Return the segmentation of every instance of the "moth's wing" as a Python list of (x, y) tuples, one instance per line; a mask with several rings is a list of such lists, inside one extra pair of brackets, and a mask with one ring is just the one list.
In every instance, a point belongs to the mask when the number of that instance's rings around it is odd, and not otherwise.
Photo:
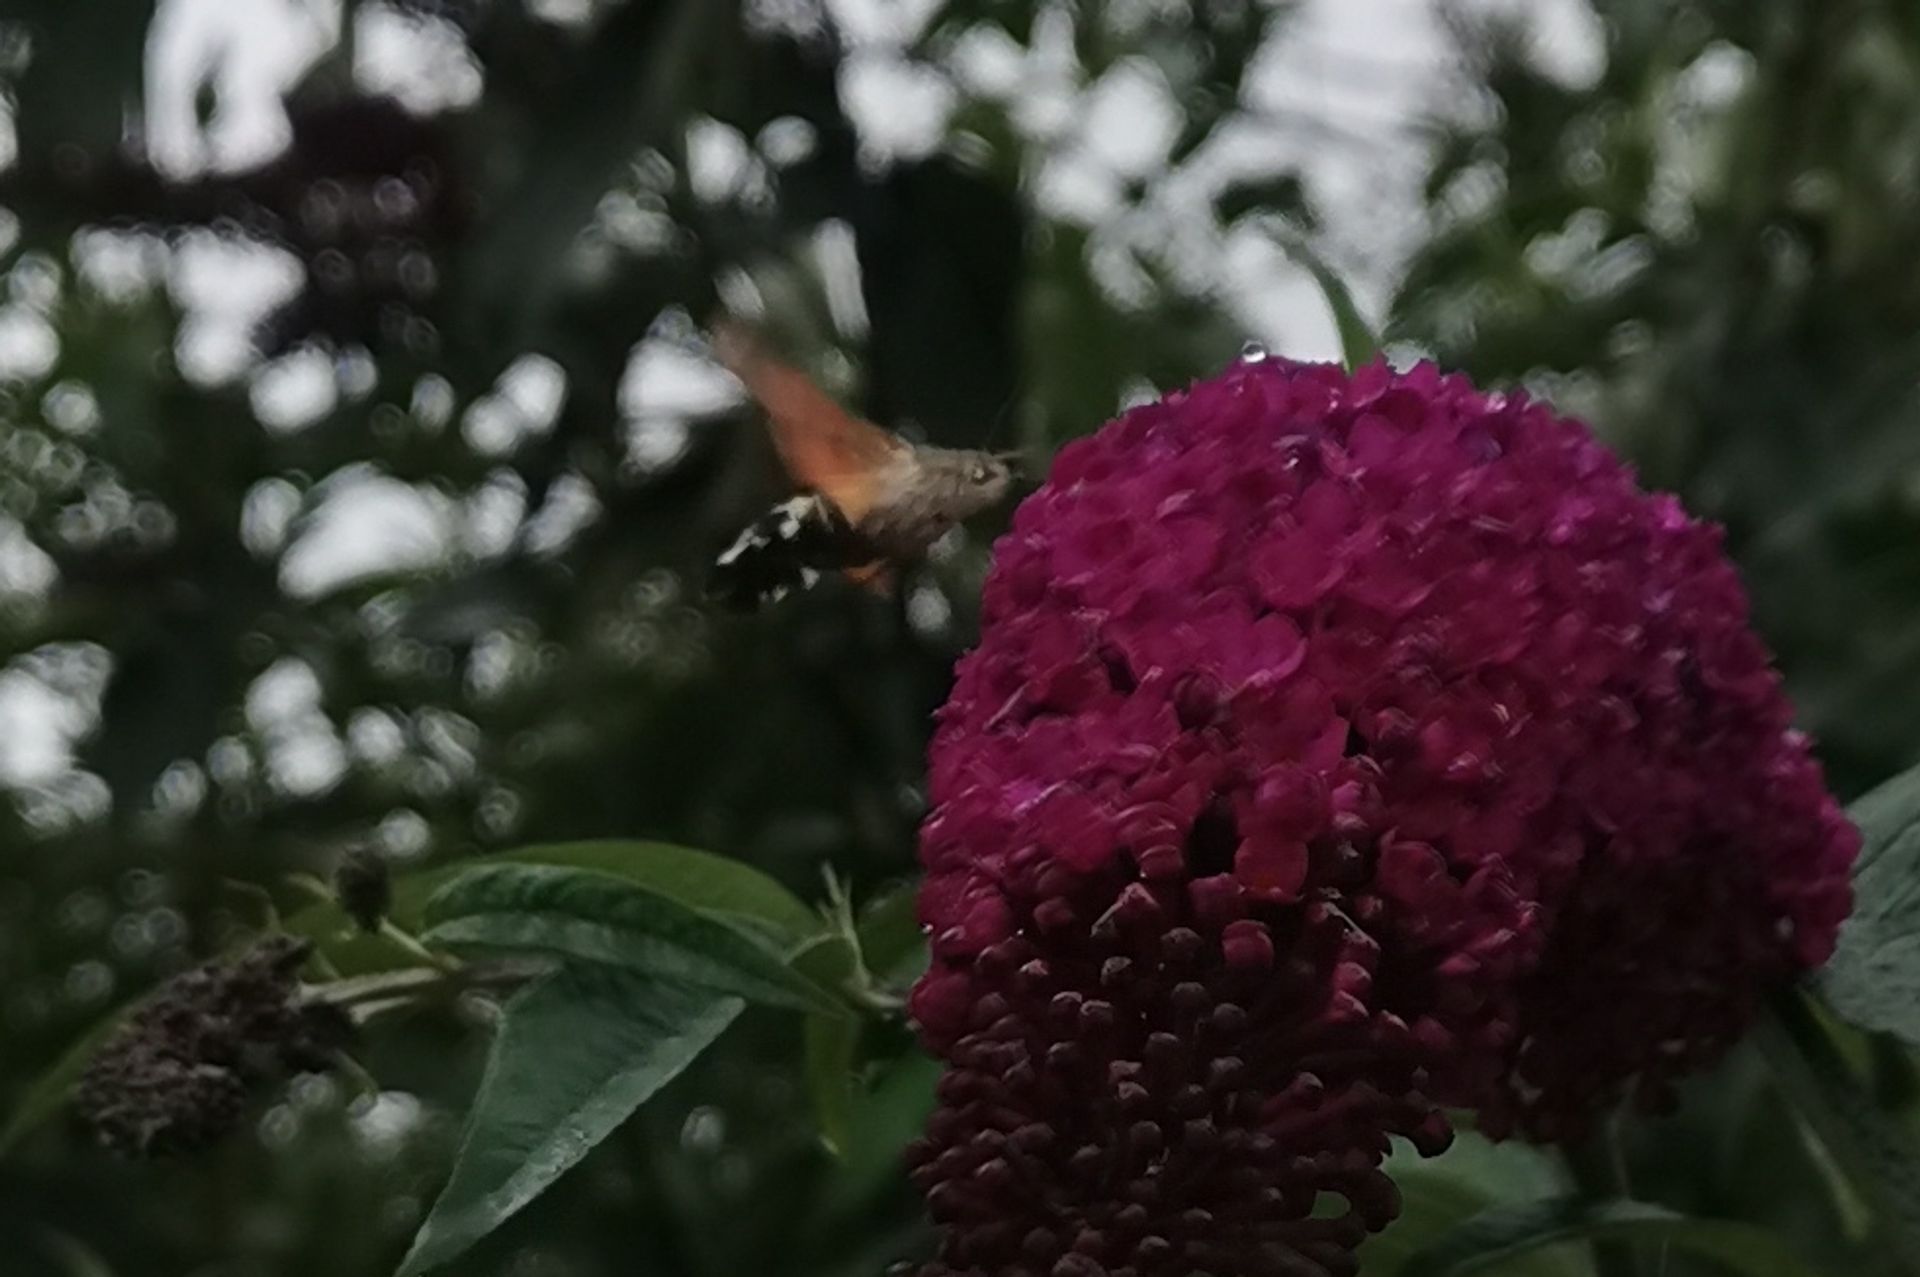
[(821, 571), (841, 567), (855, 544), (854, 534), (830, 502), (822, 494), (810, 493), (788, 498), (751, 523), (713, 563), (708, 580), (708, 595), (743, 611), (812, 585)]
[(790, 476), (800, 487), (822, 493), (850, 523), (858, 524), (876, 504), (886, 469), (909, 453), (910, 446), (878, 427), (848, 413), (803, 373), (769, 356), (749, 334), (727, 325), (716, 332), (714, 346), (722, 362), (738, 377), (768, 416), (775, 445)]

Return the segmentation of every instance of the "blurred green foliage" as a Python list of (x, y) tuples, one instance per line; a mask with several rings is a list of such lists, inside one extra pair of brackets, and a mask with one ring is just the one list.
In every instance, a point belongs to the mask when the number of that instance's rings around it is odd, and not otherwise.
[(1920, 670), (1920, 489), (1914, 481), (1920, 456), (1920, 279), (1910, 267), (1920, 239), (1920, 27), (1910, 6), (1895, 4), (1673, 4), (1642, 0), (1605, 6), (1606, 69), (1592, 86), (1570, 88), (1534, 71), (1508, 32), (1481, 31), (1474, 43), (1483, 98), (1470, 123), (1443, 128), (1426, 188), (1437, 218), (1396, 299), (1393, 332), (1485, 380), (1524, 380), (1591, 419), (1638, 465), (1647, 484), (1680, 493), (1696, 513), (1722, 522), (1753, 596), (1759, 624), (1787, 668), (1805, 726), (1817, 735), (1839, 788), (1850, 797), (1916, 756), (1912, 690)]
[[(407, 866), (575, 837), (661, 837), (751, 860), (812, 899), (829, 860), (862, 898), (909, 873), (928, 718), (970, 633), (985, 543), (962, 539), (889, 601), (829, 588), (762, 618), (719, 617), (698, 606), (699, 566), (779, 485), (757, 423), (743, 408), (657, 404), (635, 365), (700, 359), (696, 329), (722, 302), (756, 301), (783, 345), (873, 417), (948, 443), (1022, 446), (1035, 462), (1136, 394), (1209, 373), (1241, 347), (1243, 321), (1153, 219), (1216, 236), (1263, 223), (1309, 246), (1324, 235), (1312, 188), (1284, 163), (1251, 170), (1170, 212), (1165, 192), (1252, 109), (1243, 90), (1258, 53), (1288, 39), (1287, 7), (1225, 1), (1067, 6), (986, 0), (940, 3), (883, 69), (948, 98), (945, 129), (922, 148), (878, 154), (843, 105), (865, 49), (812, 2), (421, 0), (347, 7), (452, 42), (480, 78), (470, 102), (422, 114), (356, 86), (351, 40), (322, 55), (288, 97), (289, 144), (256, 168), (166, 173), (129, 147), (156, 6), (127, 0), (0, 0), (0, 86), (16, 147), (0, 178), (0, 345), (35, 351), (0, 378), (0, 693), (73, 742), (72, 764), (0, 752), (0, 1112), (98, 1015), (258, 919), (258, 901), (231, 886), (327, 871), (343, 846), (366, 843)], [(1602, 70), (1589, 84), (1549, 75), (1511, 27), (1459, 24), (1459, 98), (1435, 103), (1423, 230), (1384, 326), (1394, 356), (1428, 352), (1493, 384), (1523, 383), (1588, 416), (1659, 485), (1725, 525), (1804, 714), (1849, 797), (1920, 755), (1920, 19), (1899, 0), (1598, 1)], [(749, 1010), (713, 1052), (458, 1270), (515, 1277), (869, 1275), (916, 1246), (921, 1222), (894, 1158), (927, 1106), (928, 1068), (902, 1041), (868, 1041), (839, 1160), (820, 1145), (791, 1020)], [(9, 1274), (375, 1277), (391, 1272), (446, 1174), (460, 1112), (477, 1083), (488, 1015), (479, 1005), (384, 1036), (367, 1062), (386, 1090), (373, 1102), (309, 1078), (229, 1147), (175, 1166), (117, 1164), (56, 1125), (0, 1158), (0, 1240)], [(1890, 1271), (1871, 1221), (1784, 1109), (1760, 1061), (1745, 1053), (1628, 1141), (1638, 1195), (1676, 1208), (1773, 1225), (1823, 1267)], [(965, 48), (1023, 53), (1070, 114), (1110, 75), (1146, 76), (1177, 109), (1163, 160), (1113, 186), (1133, 235), (1106, 234), (1045, 197), (1061, 144), (1014, 94), (989, 92), (954, 71)], [(272, 246), (293, 283), (230, 367), (210, 323), (249, 243)], [(1556, 1194), (1534, 1162), (1468, 1144), (1426, 1209)], [(1586, 1263), (1550, 1250), (1527, 1261), (1559, 1273)], [(340, 570), (347, 543), (376, 551), (362, 571)], [(1676, 1251), (1660, 1272), (1713, 1271)]]

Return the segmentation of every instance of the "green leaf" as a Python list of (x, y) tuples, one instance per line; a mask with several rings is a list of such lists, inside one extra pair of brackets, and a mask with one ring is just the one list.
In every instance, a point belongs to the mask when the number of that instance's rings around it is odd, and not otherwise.
[(1805, 999), (1791, 990), (1775, 999), (1768, 1015), (1756, 1026), (1755, 1037), (1783, 1092), (1802, 1114), (1815, 1136), (1840, 1165), (1853, 1185), (1878, 1208), (1878, 1216), (1913, 1270), (1920, 1271), (1920, 1149), (1898, 1117), (1878, 1107), (1853, 1074)]
[(1561, 1242), (1602, 1240), (1664, 1246), (1697, 1255), (1752, 1277), (1818, 1277), (1818, 1271), (1794, 1254), (1782, 1237), (1758, 1226), (1734, 1221), (1695, 1218), (1648, 1203), (1620, 1200), (1600, 1202), (1562, 1197), (1493, 1207), (1468, 1220), (1408, 1260), (1401, 1270), (1405, 1277), (1457, 1277), (1498, 1268), (1509, 1261)]
[(917, 883), (906, 883), (873, 897), (861, 912), (856, 932), (862, 958), (872, 976), (883, 986), (897, 988), (911, 984), (926, 969), (928, 958), (926, 939), (917, 917)]
[[(844, 1156), (852, 1126), (853, 1066), (862, 1025), (858, 1018), (844, 1015), (830, 1016), (813, 1014), (805, 1021), (803, 1042), (806, 1087), (824, 1145), (836, 1156)], [(847, 924), (840, 921), (832, 932), (820, 936), (793, 956), (794, 969), (825, 989), (846, 989), (862, 972), (856, 941), (844, 932)]]
[[(917, 919), (915, 885), (907, 882), (871, 898), (855, 921), (842, 914), (834, 933), (822, 938), (796, 958), (796, 966), (821, 984), (837, 988), (847, 979), (859, 977), (872, 992), (904, 989), (926, 968), (927, 947)], [(804, 1045), (807, 1089), (824, 1144), (836, 1155), (845, 1159), (852, 1144), (858, 1098), (854, 1071), (864, 1024), (858, 1020), (812, 1016), (806, 1024)]]
[(1862, 850), (1853, 870), (1854, 912), (1841, 929), (1835, 954), (1815, 980), (1821, 995), (1840, 1016), (1861, 1028), (1895, 1034), (1910, 1044), (1920, 1045), (1920, 767), (1898, 775), (1857, 801), (1848, 812), (1862, 833)]
[[(418, 930), (423, 905), (433, 893), (463, 873), (479, 867), (499, 865), (552, 865), (599, 872), (634, 884), (758, 934), (783, 950), (798, 947), (820, 931), (820, 921), (813, 911), (777, 881), (749, 865), (721, 855), (665, 843), (617, 840), (594, 840), (516, 848), (399, 877), (394, 886), (393, 920), (407, 930)], [(288, 919), (289, 930), (319, 940), (326, 955), (344, 970), (363, 970), (414, 961), (389, 943), (357, 934), (338, 905), (330, 902), (303, 909)]]
[(844, 1156), (850, 1143), (853, 1126), (854, 1090), (853, 1069), (862, 1023), (854, 1018), (813, 1015), (806, 1020), (804, 1045), (807, 1088), (823, 1142), (835, 1156)]
[(1373, 328), (1364, 318), (1345, 282), (1300, 233), (1278, 219), (1269, 218), (1265, 220), (1268, 232), (1285, 252), (1314, 278), (1329, 308), (1341, 343), (1344, 364), (1350, 370), (1372, 362), (1380, 355), (1380, 340)]
[(853, 941), (841, 934), (822, 933), (788, 954), (787, 959), (793, 970), (820, 988), (831, 990), (844, 990), (859, 972), (860, 962)]
[[(1370, 1277), (1398, 1277), (1414, 1257), (1469, 1220), (1497, 1204), (1540, 1200), (1569, 1192), (1571, 1185), (1562, 1162), (1543, 1150), (1516, 1142), (1494, 1143), (1471, 1131), (1461, 1131), (1444, 1155), (1424, 1159), (1408, 1146), (1398, 1146), (1386, 1166), (1402, 1196), (1402, 1212), (1384, 1231), (1365, 1240), (1359, 1253), (1362, 1271)], [(1529, 1270), (1537, 1277), (1591, 1277), (1593, 1267), (1582, 1247), (1570, 1245), (1548, 1248), (1536, 1256)]]
[(435, 893), (423, 908), (424, 940), (452, 948), (531, 951), (624, 969), (640, 975), (775, 1005), (836, 1015), (848, 1014), (843, 1001), (797, 971), (758, 938), (672, 898), (592, 870), (549, 865), (494, 865), (466, 871)]
[(876, 1198), (899, 1185), (902, 1155), (905, 1146), (924, 1129), (935, 1107), (935, 1086), (944, 1066), (915, 1049), (877, 1069), (871, 1085), (857, 1090), (852, 1097), (852, 1122), (842, 1160), (820, 1203), (820, 1217), (843, 1227), (871, 1227), (870, 1211)]
[(494, 1042), (450, 1178), (400, 1267), (401, 1277), (422, 1273), (459, 1255), (538, 1195), (707, 1048), (744, 1008), (740, 999), (669, 985), (605, 967), (569, 967), (522, 992), (507, 1004), (504, 1022)]
[(468, 864), (509, 863), (564, 866), (608, 873), (675, 900), (688, 907), (760, 929), (783, 946), (799, 944), (821, 928), (815, 912), (780, 883), (753, 866), (723, 855), (664, 843), (619, 841), (591, 841), (530, 847), (482, 858)]
[(62, 1108), (93, 1055), (118, 1026), (146, 1000), (143, 996), (124, 1004), (105, 1015), (78, 1038), (30, 1085), (0, 1131), (0, 1157), (6, 1156), (27, 1134)]

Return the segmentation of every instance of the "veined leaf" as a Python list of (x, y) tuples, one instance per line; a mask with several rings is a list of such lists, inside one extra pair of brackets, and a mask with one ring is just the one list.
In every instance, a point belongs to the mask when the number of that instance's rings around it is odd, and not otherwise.
[(788, 965), (784, 956), (750, 935), (670, 897), (592, 870), (550, 865), (493, 865), (466, 871), (434, 893), (422, 910), (426, 941), (457, 949), (529, 951), (623, 969), (638, 975), (774, 1005), (835, 1015), (848, 1014), (844, 1002)]
[(1707, 1258), (1732, 1271), (1757, 1277), (1818, 1277), (1818, 1271), (1794, 1254), (1783, 1238), (1763, 1228), (1740, 1222), (1692, 1217), (1651, 1204), (1623, 1200), (1596, 1202), (1577, 1198), (1561, 1197), (1493, 1207), (1462, 1223), (1407, 1260), (1399, 1271), (1405, 1277), (1458, 1277), (1499, 1268), (1510, 1261), (1560, 1242), (1600, 1240), (1665, 1246)]
[(1829, 1034), (1797, 992), (1787, 992), (1776, 999), (1771, 1013), (1756, 1026), (1755, 1037), (1782, 1090), (1801, 1112), (1816, 1137), (1840, 1165), (1856, 1189), (1875, 1205), (1911, 1269), (1920, 1270), (1920, 1148), (1897, 1116), (1878, 1107), (1846, 1065)]
[[(399, 877), (395, 880), (392, 918), (408, 931), (419, 928), (422, 908), (431, 895), (464, 872), (495, 865), (551, 865), (598, 872), (642, 887), (758, 935), (782, 950), (796, 948), (820, 931), (820, 921), (813, 911), (777, 881), (749, 865), (721, 855), (665, 843), (617, 840), (595, 840), (515, 848)], [(289, 930), (315, 938), (342, 970), (364, 970), (413, 960), (381, 938), (349, 934), (351, 923), (335, 903), (308, 906), (288, 919)]]
[(1920, 767), (1896, 776), (1857, 801), (1849, 811), (1863, 835), (1862, 850), (1853, 870), (1854, 912), (1841, 929), (1835, 954), (1815, 980), (1824, 1000), (1844, 1019), (1862, 1028), (1895, 1034), (1908, 1043), (1920, 1045)]
[[(1400, 1277), (1410, 1260), (1462, 1225), (1497, 1204), (1525, 1203), (1555, 1197), (1572, 1189), (1563, 1163), (1544, 1150), (1517, 1142), (1494, 1143), (1471, 1131), (1461, 1131), (1445, 1154), (1423, 1159), (1409, 1146), (1397, 1145), (1386, 1166), (1402, 1196), (1402, 1212), (1384, 1231), (1365, 1240), (1359, 1252), (1362, 1271), (1370, 1277)], [(1536, 1254), (1530, 1268), (1533, 1277), (1591, 1277), (1593, 1264), (1579, 1245), (1553, 1246)]]
[(740, 999), (650, 980), (609, 967), (566, 967), (508, 1002), (503, 1023), (493, 1045), (451, 1176), (400, 1268), (401, 1277), (424, 1272), (457, 1256), (517, 1212), (606, 1137), (640, 1105), (692, 1062), (744, 1009)]

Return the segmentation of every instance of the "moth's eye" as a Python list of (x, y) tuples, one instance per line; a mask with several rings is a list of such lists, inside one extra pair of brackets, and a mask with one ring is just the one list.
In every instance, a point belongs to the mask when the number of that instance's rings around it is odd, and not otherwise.
[(977, 484), (985, 484), (991, 477), (991, 470), (985, 464), (976, 464), (971, 471), (971, 481)]

